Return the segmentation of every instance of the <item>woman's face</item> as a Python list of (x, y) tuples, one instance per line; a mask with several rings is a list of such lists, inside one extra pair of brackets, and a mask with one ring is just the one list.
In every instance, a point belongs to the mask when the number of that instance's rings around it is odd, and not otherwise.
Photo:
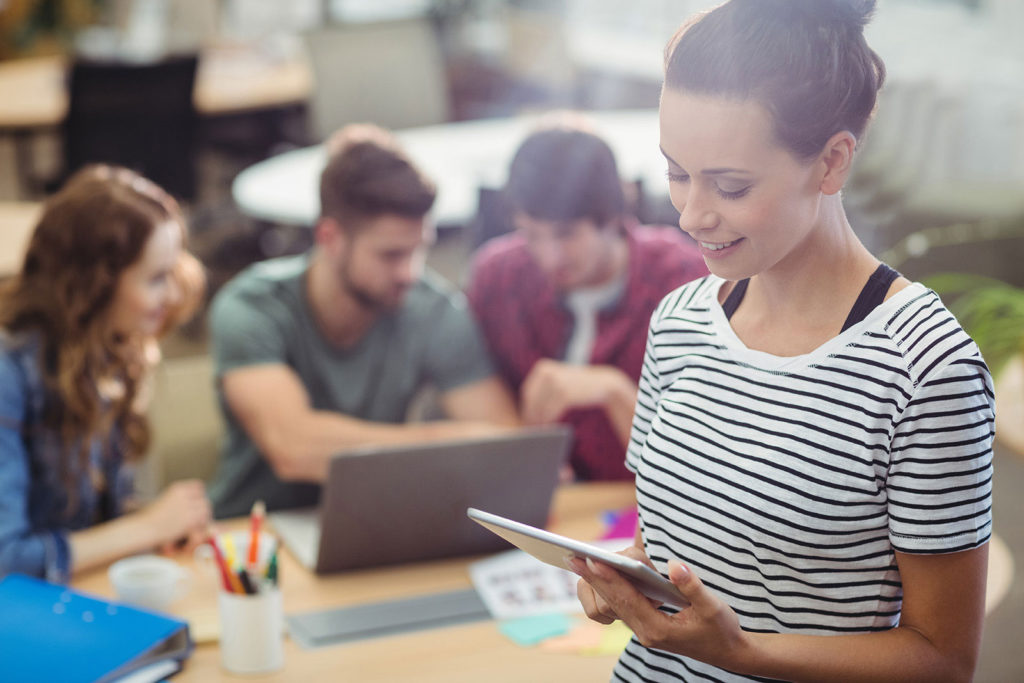
[(710, 271), (725, 279), (739, 281), (798, 258), (818, 222), (824, 164), (799, 160), (775, 141), (770, 113), (757, 102), (691, 94), (684, 91), (664, 89), (660, 109), (661, 150), (667, 159), (671, 202), (680, 213), (679, 226), (697, 241)]
[(172, 274), (181, 250), (181, 234), (179, 226), (170, 221), (156, 227), (144, 247), (138, 260), (121, 273), (110, 310), (111, 324), (115, 332), (125, 336), (143, 335), (148, 336), (155, 334), (161, 329), (172, 307), (180, 301), (181, 291)]

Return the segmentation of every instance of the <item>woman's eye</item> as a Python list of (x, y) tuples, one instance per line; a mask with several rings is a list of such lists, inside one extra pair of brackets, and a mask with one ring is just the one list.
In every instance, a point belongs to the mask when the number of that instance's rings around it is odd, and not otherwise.
[(739, 199), (748, 193), (751, 188), (750, 184), (745, 186), (736, 187), (728, 186), (716, 186), (716, 190), (720, 196), (726, 199)]
[(667, 170), (667, 177), (670, 182), (685, 182), (689, 181), (689, 175), (685, 173), (679, 172), (674, 172), (671, 170)]

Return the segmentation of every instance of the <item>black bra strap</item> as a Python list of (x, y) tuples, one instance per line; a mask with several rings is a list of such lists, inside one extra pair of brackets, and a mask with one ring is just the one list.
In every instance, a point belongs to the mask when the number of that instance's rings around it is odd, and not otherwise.
[(877, 269), (872, 273), (853, 306), (841, 330), (844, 331), (866, 318), (868, 314), (884, 301), (887, 293), (893, 282), (900, 277), (899, 273), (884, 263), (880, 263)]
[[(900, 277), (899, 273), (884, 263), (880, 263), (861, 291), (841, 329), (842, 332), (863, 320), (875, 308), (884, 301), (891, 284)], [(731, 318), (744, 298), (749, 282), (749, 278), (736, 282), (726, 299), (722, 305), (723, 311), (727, 319)]]
[(748, 278), (736, 282), (722, 306), (724, 312), (727, 319), (730, 319), (740, 304), (745, 294), (750, 279)]

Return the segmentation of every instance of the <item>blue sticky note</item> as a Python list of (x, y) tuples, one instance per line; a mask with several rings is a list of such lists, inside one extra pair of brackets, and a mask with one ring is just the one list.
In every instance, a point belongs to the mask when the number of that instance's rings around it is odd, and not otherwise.
[(567, 633), (572, 625), (572, 621), (567, 615), (555, 613), (502, 621), (499, 626), (500, 632), (520, 645), (526, 646), (533, 645), (545, 639)]

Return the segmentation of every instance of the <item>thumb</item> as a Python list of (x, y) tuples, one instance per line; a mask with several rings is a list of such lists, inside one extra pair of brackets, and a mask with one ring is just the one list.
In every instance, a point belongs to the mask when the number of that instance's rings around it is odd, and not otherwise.
[(698, 608), (714, 599), (708, 592), (701, 581), (688, 567), (678, 560), (670, 560), (667, 566), (669, 579), (687, 599), (693, 607)]

